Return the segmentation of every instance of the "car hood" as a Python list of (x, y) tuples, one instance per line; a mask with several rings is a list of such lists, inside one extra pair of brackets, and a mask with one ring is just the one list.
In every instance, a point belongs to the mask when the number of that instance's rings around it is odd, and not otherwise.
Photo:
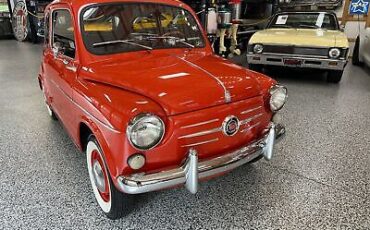
[(255, 33), (250, 40), (250, 44), (254, 44), (258, 43), (265, 44), (291, 45), (297, 46), (314, 47), (339, 47), (348, 48), (348, 40), (346, 36), (343, 32), (335, 30), (309, 29), (277, 29), (268, 29)]
[[(171, 54), (155, 54), (154, 51), (150, 53), (131, 55), (130, 60), (116, 59), (96, 62), (82, 68), (86, 72), (82, 75), (85, 80), (92, 82), (109, 85), (113, 87), (117, 87), (146, 96), (160, 104), (165, 111), (169, 116), (202, 109), (227, 103), (241, 100), (257, 96), (261, 94), (260, 84), (255, 77), (256, 73), (249, 71), (215, 55), (207, 55), (203, 53), (183, 54), (179, 55)], [(229, 91), (230, 101), (225, 100), (225, 92)], [(145, 101), (141, 101), (137, 103), (145, 103)], [(124, 97), (121, 102), (124, 103)]]

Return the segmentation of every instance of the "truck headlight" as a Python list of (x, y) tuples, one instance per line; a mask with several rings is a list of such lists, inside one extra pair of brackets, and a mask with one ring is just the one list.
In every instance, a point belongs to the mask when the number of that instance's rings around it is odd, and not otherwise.
[(339, 58), (341, 54), (341, 50), (337, 48), (331, 48), (329, 51), (329, 57), (335, 59)]
[(283, 86), (278, 85), (274, 85), (270, 90), (269, 92), (270, 94), (270, 107), (271, 111), (276, 112), (282, 109), (286, 102), (288, 97), (287, 90), (287, 88)]
[(158, 145), (161, 141), (164, 135), (165, 129), (163, 121), (159, 117), (155, 115), (149, 114), (140, 114), (133, 119), (129, 124), (126, 131), (128, 139), (134, 148), (141, 150), (148, 150), (153, 148)]
[(254, 45), (253, 49), (254, 53), (259, 54), (261, 54), (263, 51), (263, 45), (261, 44), (257, 44), (255, 45)]

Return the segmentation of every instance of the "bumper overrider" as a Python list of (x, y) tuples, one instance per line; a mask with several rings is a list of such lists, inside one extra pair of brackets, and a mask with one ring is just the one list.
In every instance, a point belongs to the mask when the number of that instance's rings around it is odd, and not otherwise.
[(334, 59), (324, 58), (305, 56), (297, 56), (273, 54), (248, 54), (247, 59), (249, 64), (256, 64), (274, 66), (307, 68), (321, 69), (332, 70), (343, 70), (347, 64), (347, 60), (343, 59)]
[(129, 194), (137, 194), (169, 188), (181, 185), (185, 185), (189, 192), (195, 194), (198, 190), (198, 182), (202, 179), (225, 173), (249, 162), (261, 155), (263, 155), (268, 161), (272, 158), (274, 146), (277, 141), (282, 139), (285, 135), (285, 127), (279, 124), (271, 123), (267, 132), (262, 138), (250, 144), (232, 152), (230, 152), (218, 157), (201, 161), (198, 160), (198, 152), (194, 149), (189, 149), (188, 153), (188, 157), (184, 164), (180, 167), (169, 170), (151, 174), (135, 174), (128, 176), (122, 176), (118, 177), (118, 188), (123, 192)]

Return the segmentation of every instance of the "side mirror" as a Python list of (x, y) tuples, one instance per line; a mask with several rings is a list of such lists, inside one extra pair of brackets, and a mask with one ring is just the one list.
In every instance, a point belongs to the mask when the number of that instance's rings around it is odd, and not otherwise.
[(52, 50), (54, 58), (58, 58), (57, 57), (61, 52), (62, 54), (62, 44), (59, 42), (55, 42), (53, 45)]
[(344, 32), (345, 30), (345, 25), (340, 25), (340, 31)]

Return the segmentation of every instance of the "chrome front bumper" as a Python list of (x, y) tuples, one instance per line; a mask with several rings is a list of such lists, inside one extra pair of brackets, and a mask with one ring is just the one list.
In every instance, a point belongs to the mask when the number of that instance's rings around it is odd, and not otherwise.
[[(323, 58), (306, 56), (301, 56), (270, 54), (251, 54), (247, 53), (247, 60), (249, 64), (258, 64), (263, 65), (278, 66), (298, 68), (311, 68), (315, 69), (336, 70), (343, 70), (347, 64), (347, 60)], [(292, 65), (288, 65), (284, 63), (284, 59), (296, 60), (300, 60), (301, 64), (298, 66)]]
[(164, 189), (180, 185), (184, 185), (191, 193), (195, 194), (198, 190), (198, 181), (201, 179), (210, 177), (227, 172), (251, 161), (262, 154), (268, 161), (272, 158), (274, 145), (276, 140), (280, 140), (285, 134), (285, 129), (283, 125), (271, 123), (269, 130), (263, 138), (249, 145), (224, 155), (214, 158), (202, 161), (198, 161), (198, 152), (194, 149), (190, 149), (189, 151), (187, 160), (181, 167), (173, 169), (152, 174), (135, 174), (128, 176), (122, 176), (118, 177), (118, 188), (123, 192), (129, 194), (137, 194)]

